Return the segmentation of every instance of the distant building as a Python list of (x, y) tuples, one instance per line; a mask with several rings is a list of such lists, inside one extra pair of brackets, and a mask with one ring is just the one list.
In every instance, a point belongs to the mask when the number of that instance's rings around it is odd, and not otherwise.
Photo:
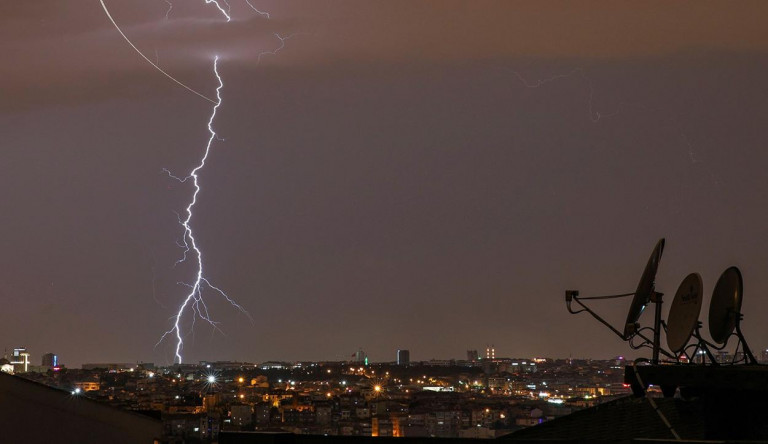
[(242, 405), (238, 404), (230, 406), (230, 414), (231, 424), (238, 427), (243, 427), (252, 424), (253, 420), (253, 410), (252, 406), (248, 405)]
[(292, 366), (289, 363), (276, 361), (268, 361), (263, 363), (259, 364), (259, 367), (263, 370), (279, 370), (288, 369)]
[(361, 349), (360, 349), (352, 355), (353, 361), (353, 362), (358, 363), (363, 363), (367, 364), (367, 354)]
[(29, 371), (30, 361), (30, 355), (25, 347), (21, 347), (13, 349), (13, 354), (10, 363), (14, 368), (15, 373), (25, 372), (25, 373)]
[(488, 359), (495, 359), (495, 349), (493, 345), (489, 345), (491, 346), (487, 346), (486, 350), (486, 354), (485, 358)]
[(92, 391), (98, 391), (100, 388), (100, 383), (96, 381), (78, 381), (73, 383), (73, 386), (85, 392)]
[(479, 360), (479, 354), (477, 350), (467, 350), (467, 360), (471, 362), (475, 362)]
[(42, 356), (42, 364), (40, 364), (44, 367), (51, 368), (58, 366), (58, 358), (56, 354), (52, 353), (47, 353)]
[(154, 363), (144, 362), (142, 362), (138, 364), (138, 368), (147, 371), (152, 371), (156, 370), (156, 367)]
[(126, 363), (85, 363), (87, 364), (82, 364), (81, 368), (84, 370), (96, 370), (101, 369), (111, 371), (133, 371), (137, 366), (136, 364)]
[(410, 363), (410, 355), (409, 350), (405, 350), (399, 349), (397, 351), (397, 365), (402, 366), (408, 366)]

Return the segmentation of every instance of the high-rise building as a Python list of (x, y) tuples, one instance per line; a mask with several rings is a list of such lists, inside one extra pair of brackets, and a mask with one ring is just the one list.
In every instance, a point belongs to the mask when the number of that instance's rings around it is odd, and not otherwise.
[(18, 373), (23, 372), (28, 372), (30, 363), (30, 355), (25, 347), (14, 348), (10, 364), (14, 366), (14, 372)]
[(45, 367), (51, 368), (59, 366), (58, 365), (58, 358), (56, 354), (52, 353), (47, 353), (42, 356), (42, 366)]
[(467, 360), (471, 362), (477, 362), (479, 359), (479, 354), (477, 350), (467, 350)]
[(408, 366), (410, 363), (410, 357), (409, 350), (398, 349), (397, 352), (397, 365), (402, 366)]
[(485, 358), (488, 359), (495, 359), (495, 349), (493, 345), (489, 345), (491, 346), (487, 346), (486, 350), (486, 354)]
[(358, 363), (363, 363), (367, 365), (367, 360), (368, 358), (366, 353), (361, 349), (360, 349), (352, 355), (353, 361), (353, 362)]

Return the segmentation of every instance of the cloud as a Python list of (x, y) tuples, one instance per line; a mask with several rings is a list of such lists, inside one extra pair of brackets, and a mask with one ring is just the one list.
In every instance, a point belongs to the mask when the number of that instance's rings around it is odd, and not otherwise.
[[(107, 3), (118, 24), (143, 52), (172, 74), (197, 89), (209, 87), (209, 64), (214, 54), (239, 63), (256, 65), (260, 55), (281, 47), (276, 33), (283, 36), (300, 33), (277, 57), (261, 58), (264, 65), (312, 67), (363, 64), (471, 63), (475, 61), (523, 58), (599, 59), (657, 57), (689, 51), (767, 51), (768, 32), (761, 21), (766, 7), (764, 1), (742, 2), (737, 9), (725, 2), (645, 2), (638, 4), (607, 2), (515, 2), (448, 0), (437, 2), (407, 0), (261, 1), (257, 6), (271, 13), (271, 21), (251, 10), (244, 1), (231, 1), (233, 21), (227, 24), (214, 8), (201, 2), (176, 2), (169, 19), (165, 19), (166, 2), (139, 0), (128, 3), (113, 1)], [(4, 109), (19, 109), (43, 103), (96, 99), (142, 89), (131, 85), (154, 75), (163, 77), (131, 50), (112, 27), (97, 2), (58, 2), (46, 1), (0, 6), (0, 54), (14, 63), (4, 63), (0, 70), (8, 99)]]

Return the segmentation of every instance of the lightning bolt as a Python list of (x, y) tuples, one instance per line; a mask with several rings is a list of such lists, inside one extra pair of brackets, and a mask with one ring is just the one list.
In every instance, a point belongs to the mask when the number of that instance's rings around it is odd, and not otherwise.
[[(219, 11), (224, 15), (227, 21), (227, 22), (231, 21), (231, 17), (229, 11), (224, 9), (218, 2), (217, 0), (205, 0), (206, 5), (207, 4), (214, 4)], [(227, 6), (229, 10), (229, 4), (225, 1), (227, 0), (222, 0)]]
[(194, 209), (201, 189), (199, 179), (198, 172), (204, 168), (214, 141), (219, 138), (213, 127), (217, 112), (222, 103), (221, 92), (223, 81), (218, 71), (218, 56), (214, 58), (213, 70), (218, 83), (216, 90), (216, 101), (207, 124), (208, 130), (210, 135), (203, 154), (198, 165), (184, 178), (172, 175), (167, 169), (163, 170), (171, 177), (183, 183), (191, 179), (194, 189), (191, 201), (186, 208), (186, 217), (179, 220), (184, 230), (183, 242), (184, 252), (183, 258), (179, 262), (185, 261), (190, 253), (196, 258), (196, 268), (195, 279), (192, 284), (180, 283), (187, 286), (191, 289), (173, 318), (174, 322), (172, 328), (164, 333), (156, 345), (157, 347), (167, 336), (175, 336), (176, 340), (175, 359), (182, 363), (183, 338), (181, 322), (188, 311), (192, 312), (192, 323), (198, 317), (206, 321), (215, 329), (219, 331), (218, 324), (210, 317), (208, 308), (203, 297), (204, 287), (217, 293), (233, 306), (253, 320), (248, 312), (230, 297), (220, 288), (214, 285), (204, 276), (202, 251), (198, 247), (191, 224)]
[(589, 118), (592, 123), (598, 123), (602, 118), (615, 116), (620, 111), (618, 106), (612, 113), (602, 113), (599, 111), (594, 110), (594, 88), (591, 80), (586, 75), (582, 68), (576, 68), (569, 72), (564, 74), (558, 74), (545, 78), (536, 80), (535, 82), (530, 82), (517, 71), (511, 71), (525, 87), (532, 89), (538, 88), (548, 83), (559, 80), (568, 78), (578, 74), (587, 85), (589, 93), (588, 108)]
[(298, 34), (293, 34), (283, 37), (277, 33), (274, 33), (274, 36), (280, 41), (280, 45), (275, 49), (271, 51), (264, 51), (258, 54), (257, 59), (257, 64), (260, 63), (262, 57), (266, 55), (275, 55), (285, 47), (285, 42), (290, 39), (296, 36)]
[(250, 8), (259, 14), (267, 18), (268, 19), (270, 19), (270, 14), (267, 12), (262, 11), (256, 8), (249, 0), (245, 0), (245, 1)]
[[(217, 322), (213, 320), (203, 295), (204, 291), (216, 293), (234, 307), (245, 314), (253, 323), (253, 319), (248, 312), (220, 288), (214, 285), (205, 277), (202, 252), (198, 246), (191, 224), (194, 209), (201, 189), (198, 174), (205, 166), (214, 141), (223, 139), (219, 138), (213, 127), (217, 112), (222, 103), (221, 91), (224, 85), (218, 70), (218, 56), (214, 57), (213, 72), (218, 82), (215, 100), (191, 88), (159, 67), (158, 62), (153, 62), (131, 41), (114, 20), (103, 0), (99, 0), (106, 15), (116, 29), (125, 40), (143, 59), (168, 78), (198, 96), (214, 104), (207, 125), (210, 135), (199, 163), (184, 177), (175, 176), (167, 169), (163, 169), (170, 177), (182, 183), (191, 182), (194, 189), (191, 200), (185, 210), (185, 217), (178, 215), (178, 220), (183, 229), (183, 239), (177, 244), (184, 250), (182, 258), (176, 264), (183, 262), (194, 256), (196, 268), (193, 284), (178, 282), (190, 290), (172, 317), (173, 326), (163, 334), (155, 345), (157, 347), (168, 338), (175, 337), (176, 342), (174, 362), (183, 363), (184, 334), (182, 324), (185, 319), (191, 321), (190, 332), (194, 331), (196, 320), (200, 318), (210, 324), (214, 330), (221, 332)], [(229, 22), (231, 18), (230, 12), (231, 7), (227, 0), (221, 0), (226, 9), (216, 0), (205, 0), (205, 4), (213, 4)], [(265, 54), (275, 55), (285, 47), (285, 42), (296, 34), (285, 37), (275, 33), (280, 44), (276, 49), (259, 53), (257, 64)], [(249, 0), (244, 1), (257, 13), (269, 19), (269, 13), (258, 10)], [(168, 6), (166, 13), (166, 21), (173, 7), (170, 0), (165, 0)]]

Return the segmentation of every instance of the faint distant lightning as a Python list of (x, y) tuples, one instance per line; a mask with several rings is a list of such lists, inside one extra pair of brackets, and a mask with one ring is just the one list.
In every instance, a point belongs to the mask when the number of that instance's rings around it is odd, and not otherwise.
[(257, 59), (257, 64), (260, 63), (262, 57), (266, 55), (275, 55), (285, 47), (285, 42), (290, 39), (296, 36), (298, 34), (291, 34), (285, 37), (283, 37), (277, 33), (274, 33), (274, 36), (280, 41), (280, 45), (275, 49), (271, 51), (264, 51), (258, 54)]
[(139, 55), (156, 69), (173, 81), (187, 90), (212, 103), (217, 104), (217, 102), (198, 92), (175, 78), (169, 74), (152, 61), (143, 53), (137, 48), (120, 28), (112, 17), (103, 0), (99, 0), (107, 16), (117, 30), (126, 41)]
[(270, 19), (270, 14), (267, 12), (262, 11), (256, 8), (249, 0), (245, 0), (245, 1), (249, 7), (259, 14), (266, 17), (268, 19)]
[[(594, 110), (594, 89), (592, 81), (586, 74), (585, 70), (579, 66), (566, 73), (557, 74), (547, 77), (538, 79), (532, 82), (526, 79), (520, 72), (513, 70), (505, 70), (515, 75), (521, 84), (527, 88), (534, 89), (541, 87), (551, 82), (568, 78), (578, 74), (587, 85), (589, 93), (588, 106), (589, 118), (592, 123), (597, 123), (603, 118), (617, 116), (622, 108), (634, 108), (653, 115), (657, 118), (660, 124), (668, 127), (679, 134), (679, 138), (685, 146), (688, 159), (691, 165), (699, 166), (705, 164), (691, 140), (686, 132), (682, 130), (681, 125), (677, 118), (673, 116), (668, 118), (661, 117), (663, 110), (651, 108), (645, 105), (628, 103), (620, 101), (613, 112), (609, 113), (604, 113)], [(723, 181), (715, 172), (706, 165), (703, 168), (709, 169), (708, 174), (714, 186), (720, 190)]]
[(529, 82), (517, 71), (512, 71), (513, 75), (514, 73), (525, 87), (529, 88), (537, 88), (547, 83), (557, 80), (567, 78), (571, 76), (577, 72), (581, 72), (581, 68), (577, 68), (566, 74), (559, 74), (553, 75), (549, 77), (541, 79), (537, 79), (534, 83)]
[(579, 74), (582, 79), (588, 86), (589, 91), (588, 110), (590, 120), (594, 123), (599, 122), (604, 117), (612, 117), (618, 113), (618, 108), (614, 111), (610, 113), (603, 113), (594, 110), (594, 88), (591, 81), (586, 75), (582, 68), (576, 68), (565, 74), (557, 74), (543, 79), (539, 79), (532, 83), (527, 80), (518, 72), (513, 70), (511, 71), (520, 81), (525, 87), (533, 89), (538, 88), (546, 84), (554, 81), (571, 77), (575, 74)]
[(183, 247), (185, 248), (183, 257), (180, 261), (185, 261), (190, 252), (196, 257), (196, 270), (195, 279), (192, 284), (185, 284), (191, 289), (173, 318), (174, 322), (173, 327), (164, 333), (156, 345), (159, 345), (168, 335), (175, 335), (176, 341), (175, 357), (180, 364), (182, 360), (183, 339), (181, 323), (186, 312), (191, 309), (193, 326), (195, 319), (199, 317), (218, 330), (217, 323), (211, 319), (207, 306), (203, 298), (203, 286), (223, 296), (232, 305), (252, 319), (246, 310), (229, 297), (223, 290), (211, 284), (204, 275), (203, 270), (202, 252), (197, 245), (190, 222), (193, 216), (193, 209), (197, 201), (200, 188), (198, 173), (205, 165), (213, 143), (217, 136), (213, 124), (218, 109), (222, 103), (221, 92), (223, 85), (222, 79), (218, 72), (218, 55), (214, 60), (214, 73), (218, 81), (216, 92), (217, 100), (208, 121), (209, 138), (199, 164), (185, 177), (181, 178), (173, 175), (166, 169), (169, 176), (183, 183), (191, 179), (194, 189), (192, 199), (186, 208), (186, 217), (179, 222), (184, 227)]
[(167, 20), (169, 19), (169, 15), (172, 9), (173, 9), (173, 5), (171, 1), (169, 0), (165, 0), (168, 6), (168, 8), (166, 12), (165, 19)]

